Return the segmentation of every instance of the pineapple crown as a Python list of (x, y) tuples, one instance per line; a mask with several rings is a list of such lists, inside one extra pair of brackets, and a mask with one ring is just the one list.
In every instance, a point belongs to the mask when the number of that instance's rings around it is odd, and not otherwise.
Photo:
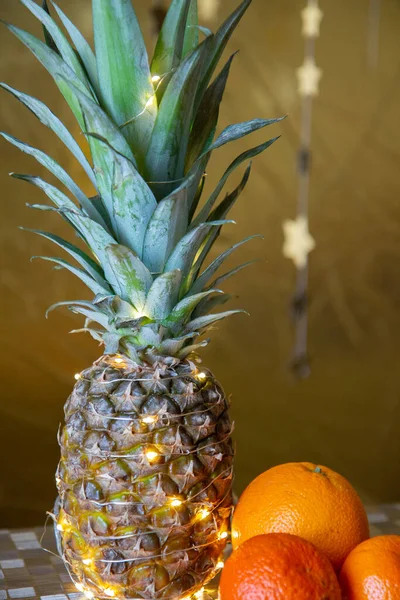
[(172, 0), (150, 63), (131, 0), (92, 0), (95, 53), (77, 28), (56, 4), (52, 4), (64, 29), (52, 18), (46, 0), (40, 5), (32, 0), (19, 0), (43, 24), (45, 43), (14, 25), (5, 24), (29, 49), (50, 73), (77, 120), (90, 148), (91, 164), (66, 127), (40, 100), (0, 83), (2, 88), (14, 95), (57, 135), (82, 166), (97, 192), (89, 198), (58, 163), (43, 152), (3, 132), (3, 137), (46, 167), (68, 191), (69, 195), (38, 177), (12, 174), (42, 189), (55, 206), (32, 205), (36, 209), (57, 211), (89, 248), (93, 258), (80, 248), (51, 233), (34, 231), (67, 251), (79, 266), (60, 258), (42, 257), (75, 274), (95, 294), (92, 301), (81, 300), (60, 302), (50, 308), (63, 305), (85, 317), (84, 330), (105, 345), (105, 353), (123, 352), (139, 362), (145, 353), (184, 357), (209, 342), (195, 340), (215, 322), (240, 311), (234, 310), (210, 314), (211, 310), (230, 298), (219, 289), (221, 282), (249, 264), (241, 265), (218, 277), (213, 277), (222, 264), (238, 247), (257, 236), (251, 236), (229, 248), (203, 269), (203, 263), (225, 224), (233, 222), (226, 218), (249, 179), (251, 164), (246, 170), (239, 186), (219, 201), (222, 190), (230, 175), (244, 162), (261, 153), (275, 141), (276, 137), (241, 154), (228, 167), (212, 194), (200, 205), (206, 168), (213, 150), (280, 120), (257, 119), (229, 126), (216, 137), (218, 115), (233, 56), (213, 80), (213, 74), (230, 37), (252, 0), (244, 0), (215, 33), (198, 25), (197, 0)]

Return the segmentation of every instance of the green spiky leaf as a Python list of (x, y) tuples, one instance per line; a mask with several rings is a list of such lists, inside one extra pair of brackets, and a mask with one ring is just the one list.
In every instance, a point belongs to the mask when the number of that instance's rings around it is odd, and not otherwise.
[(199, 303), (205, 298), (215, 293), (222, 294), (220, 290), (214, 289), (187, 297), (182, 300), (176, 305), (168, 316), (162, 323), (166, 327), (172, 331), (174, 335), (178, 335), (184, 325), (184, 324), (188, 322), (192, 313)]
[[(83, 127), (83, 119), (81, 109), (75, 95), (71, 90), (71, 84), (73, 84), (80, 90), (82, 94), (90, 96), (91, 94), (87, 87), (82, 82), (82, 81), (59, 55), (42, 42), (29, 33), (8, 23), (4, 23), (9, 30), (30, 50), (47, 70), (56, 82), (60, 90), (67, 102), (81, 127)], [(60, 80), (61, 75), (64, 79)]]
[[(152, 182), (161, 182), (183, 178), (186, 153), (188, 145), (193, 108), (194, 97), (199, 77), (199, 69), (207, 44), (207, 40), (186, 58), (174, 74), (168, 86), (159, 109), (146, 159), (146, 169), (148, 177)], [(165, 186), (153, 187), (156, 197), (160, 198), (168, 194), (172, 190), (165, 190)]]
[(76, 27), (62, 10), (58, 6), (54, 1), (52, 3), (58, 15), (69, 35), (76, 49), (92, 85), (97, 95), (100, 96), (99, 83), (98, 78), (96, 58), (89, 44), (77, 27)]
[(152, 272), (160, 274), (163, 270), (168, 258), (178, 242), (184, 235), (187, 230), (188, 222), (188, 188), (191, 184), (191, 179), (189, 178), (178, 188), (166, 198), (159, 203), (151, 218), (145, 236), (143, 254), (144, 260)]
[(123, 132), (129, 141), (139, 162), (143, 159), (151, 134), (157, 112), (156, 104), (152, 104), (144, 110), (147, 101), (153, 94), (153, 89), (146, 48), (138, 22), (132, 5), (131, 0), (93, 0), (93, 17), (95, 46), (101, 93), (105, 108), (119, 127), (137, 115), (140, 115), (128, 126), (123, 128)]
[(187, 21), (184, 43), (182, 57), (185, 58), (189, 54), (196, 48), (199, 43), (198, 11), (198, 4), (197, 0), (191, 0), (189, 10)]
[(39, 258), (56, 264), (68, 270), (81, 280), (93, 293), (98, 294), (104, 294), (111, 293), (111, 290), (108, 284), (103, 285), (99, 284), (96, 280), (89, 276), (85, 271), (70, 264), (66, 261), (60, 258), (43, 256), (35, 256), (31, 258), (35, 259)]
[(197, 216), (193, 221), (192, 225), (193, 227), (202, 222), (206, 221), (210, 214), (210, 212), (219, 196), (226, 182), (230, 176), (243, 162), (260, 154), (272, 145), (280, 137), (276, 137), (262, 144), (248, 150), (239, 155), (229, 166), (213, 192)]
[(105, 280), (103, 271), (98, 264), (94, 261), (84, 252), (79, 248), (71, 244), (67, 241), (54, 234), (38, 230), (23, 228), (23, 230), (37, 234), (51, 241), (63, 249), (69, 254), (82, 266), (83, 266), (86, 272), (101, 285), (105, 288), (107, 284)]
[(176, 269), (182, 270), (183, 279), (185, 279), (193, 263), (194, 259), (206, 237), (212, 228), (220, 227), (228, 221), (218, 221), (201, 224), (184, 236), (177, 245), (168, 260), (165, 267), (165, 271), (172, 271)]
[[(157, 206), (157, 202), (150, 188), (128, 159), (116, 152), (111, 151), (113, 158), (114, 174), (112, 188), (112, 218), (116, 235), (119, 241), (136, 252), (138, 256), (142, 257), (144, 251), (143, 247), (147, 228)], [(148, 267), (152, 270), (150, 263)]]
[(225, 273), (217, 278), (210, 284), (210, 288), (214, 288), (215, 286), (219, 285), (224, 281), (244, 269), (251, 265), (256, 263), (260, 261), (256, 259), (257, 260), (252, 260), (235, 267), (226, 273)]
[(247, 242), (257, 238), (262, 238), (262, 235), (252, 235), (241, 241), (235, 244), (225, 251), (218, 256), (204, 271), (196, 280), (190, 291), (190, 294), (198, 293), (204, 290), (207, 284), (211, 278), (218, 270), (222, 265), (227, 258), (237, 249)]
[(250, 176), (251, 170), (251, 163), (247, 168), (239, 184), (233, 192), (229, 193), (223, 201), (214, 209), (210, 215), (209, 220), (214, 221), (225, 218), (238, 199), (247, 184)]
[(145, 305), (147, 293), (152, 285), (153, 281), (151, 274), (147, 268), (135, 254), (128, 248), (122, 245), (114, 244), (104, 249), (108, 258), (108, 263), (104, 268), (107, 279), (117, 294), (124, 300), (132, 304), (137, 311), (141, 312)]
[(192, 128), (186, 162), (188, 168), (193, 163), (212, 142), (215, 132), (218, 120), (220, 104), (222, 100), (234, 55), (232, 55), (223, 69), (213, 83), (207, 90), (200, 105)]
[(32, 0), (19, 0), (23, 5), (39, 20), (49, 33), (54, 41), (64, 61), (72, 70), (75, 74), (83, 83), (88, 88), (88, 82), (86, 76), (79, 59), (62, 31), (46, 10), (42, 8)]
[(156, 278), (151, 287), (147, 296), (146, 303), (143, 311), (145, 315), (152, 319), (161, 321), (169, 315), (172, 309), (176, 304), (178, 300), (179, 289), (182, 278), (182, 272), (179, 270), (175, 270), (170, 272), (166, 272)]
[(249, 314), (243, 310), (231, 310), (220, 313), (208, 315), (199, 317), (191, 321), (187, 324), (185, 329), (187, 332), (192, 331), (199, 331), (209, 327), (211, 325), (218, 321), (222, 320), (232, 315), (237, 314)]
[(96, 180), (92, 168), (81, 149), (71, 134), (62, 122), (58, 118), (44, 103), (39, 100), (20, 91), (15, 89), (8, 85), (0, 82), (0, 87), (9, 92), (22, 103), (46, 126), (52, 130), (65, 145), (75, 157), (84, 169), (94, 186), (96, 186)]
[[(214, 221), (217, 219), (224, 219), (242, 192), (248, 181), (251, 169), (251, 165), (248, 166), (241, 181), (234, 191), (227, 195), (225, 199), (213, 211), (210, 216), (210, 221)], [(216, 229), (212, 229), (208, 231), (201, 252), (198, 257), (190, 272), (189, 281), (189, 288), (200, 269), (211, 248), (220, 234), (222, 227), (221, 225)]]
[(183, 348), (188, 341), (199, 335), (197, 332), (193, 332), (176, 338), (172, 338), (164, 340), (160, 345), (160, 352), (168, 356), (176, 356), (179, 351)]
[[(56, 45), (51, 35), (47, 29), (43, 24), (42, 27), (44, 35), (45, 42), (48, 47), (57, 53), (60, 54)], [(48, 15), (50, 15), (50, 11), (48, 5), (47, 0), (42, 0), (42, 9), (46, 11)]]
[(104, 228), (94, 221), (84, 215), (72, 201), (58, 189), (44, 181), (41, 178), (14, 174), (15, 177), (26, 181), (42, 189), (46, 194), (59, 209), (66, 220), (69, 221), (76, 230), (86, 242), (102, 266), (105, 273), (107, 267), (109, 270), (109, 259), (105, 249), (111, 245), (116, 243), (115, 239), (111, 237)]
[(87, 197), (72, 179), (66, 171), (53, 159), (40, 150), (33, 147), (1, 131), (0, 135), (9, 142), (25, 153), (33, 157), (48, 170), (73, 194), (80, 204), (85, 210), (89, 216), (104, 227), (106, 226), (101, 216), (95, 208), (89, 201)]
[(226, 304), (229, 300), (233, 299), (231, 294), (222, 293), (216, 296), (208, 296), (203, 299), (198, 305), (194, 311), (192, 316), (195, 318), (207, 314), (216, 307)]
[(158, 76), (163, 78), (157, 87), (157, 96), (159, 103), (163, 96), (166, 86), (171, 79), (172, 71), (177, 68), (182, 59), (187, 20), (191, 0), (173, 0), (163, 23), (157, 42), (151, 66), (151, 72), (152, 76)]
[(252, 0), (244, 0), (241, 4), (226, 20), (221, 26), (213, 38), (211, 49), (203, 68), (202, 82), (199, 88), (196, 103), (196, 108), (200, 103), (203, 95), (212, 77), (214, 71), (231, 36), (246, 11), (250, 5)]
[[(256, 119), (236, 124), (230, 125), (224, 129), (215, 141), (204, 151), (203, 156), (210, 153), (226, 144), (239, 139), (272, 124), (274, 124), (280, 121), (285, 117), (270, 119)], [(274, 141), (279, 138), (275, 138)]]

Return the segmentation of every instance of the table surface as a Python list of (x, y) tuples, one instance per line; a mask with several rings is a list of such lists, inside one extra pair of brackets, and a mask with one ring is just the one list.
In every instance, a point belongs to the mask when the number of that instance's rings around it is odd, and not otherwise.
[[(27, 530), (0, 530), (0, 600), (25, 598), (47, 600), (87, 600), (76, 589), (69, 577), (59, 557), (54, 554), (56, 552), (52, 527), (50, 523), (45, 531), (43, 527)], [(392, 534), (400, 534), (400, 504), (391, 504), (369, 507), (368, 512), (371, 531), (371, 535)], [(204, 593), (203, 600), (212, 600), (217, 597), (215, 585), (213, 589), (209, 589)]]

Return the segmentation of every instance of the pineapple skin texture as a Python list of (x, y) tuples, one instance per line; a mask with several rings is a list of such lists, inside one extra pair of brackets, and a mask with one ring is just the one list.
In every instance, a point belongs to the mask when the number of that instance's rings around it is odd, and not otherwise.
[(208, 370), (199, 372), (192, 360), (160, 357), (152, 364), (138, 365), (126, 357), (115, 362), (115, 357), (103, 356), (82, 373), (65, 405), (65, 425), (60, 436), (61, 457), (57, 475), (59, 506), (57, 521), (62, 550), (72, 578), (97, 598), (103, 597), (157, 599), (178, 599), (196, 592), (216, 574), (216, 566), (225, 548), (232, 507), (232, 473), (233, 451), (228, 402), (220, 385)]

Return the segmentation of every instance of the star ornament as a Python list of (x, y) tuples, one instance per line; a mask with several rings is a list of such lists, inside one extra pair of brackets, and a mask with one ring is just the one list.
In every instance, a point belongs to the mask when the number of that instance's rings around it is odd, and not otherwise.
[(299, 94), (302, 96), (314, 96), (318, 95), (319, 91), (319, 83), (322, 76), (322, 69), (316, 66), (315, 61), (311, 58), (306, 58), (303, 65), (297, 69), (298, 87)]
[(317, 4), (310, 4), (305, 8), (301, 11), (303, 25), (302, 29), (302, 33), (304, 37), (318, 37), (320, 32), (320, 25), (323, 18), (323, 13)]
[(294, 220), (288, 220), (284, 221), (283, 226), (284, 237), (283, 256), (292, 260), (297, 268), (300, 269), (304, 268), (307, 264), (307, 258), (309, 253), (315, 248), (316, 244), (314, 239), (309, 232), (307, 219), (303, 216), (299, 216)]

